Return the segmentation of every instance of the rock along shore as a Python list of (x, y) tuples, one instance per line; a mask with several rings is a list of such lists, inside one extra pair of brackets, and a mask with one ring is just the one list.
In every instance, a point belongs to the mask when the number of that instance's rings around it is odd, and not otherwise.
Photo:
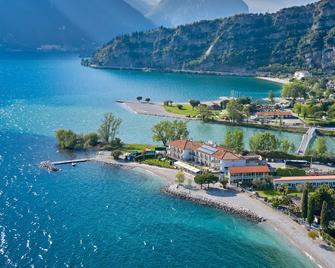
[(177, 185), (172, 185), (161, 188), (161, 192), (163, 193), (177, 198), (193, 202), (221, 210), (227, 213), (242, 217), (252, 222), (258, 223), (263, 222), (266, 220), (255, 213), (249, 210), (242, 208), (238, 207), (234, 207), (227, 203), (220, 201), (213, 200), (202, 196), (196, 196), (191, 193), (187, 193), (183, 191), (181, 191), (175, 186)]

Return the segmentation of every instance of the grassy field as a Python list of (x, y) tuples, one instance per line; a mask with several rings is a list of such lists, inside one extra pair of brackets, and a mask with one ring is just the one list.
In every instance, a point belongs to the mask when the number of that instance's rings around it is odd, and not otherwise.
[(195, 109), (193, 109), (191, 105), (187, 104), (188, 105), (183, 105), (183, 107), (184, 108), (180, 109), (176, 106), (164, 106), (165, 110), (168, 112), (176, 114), (181, 115), (192, 117), (196, 117), (198, 115), (198, 111)]
[(142, 163), (149, 165), (161, 167), (166, 168), (174, 169), (175, 167), (172, 165), (171, 164), (169, 160), (150, 159), (143, 161)]
[(142, 151), (146, 149), (154, 150), (156, 146), (149, 145), (143, 144), (124, 144), (122, 147), (122, 151), (124, 152), (141, 151)]
[[(258, 190), (260, 191), (256, 191), (259, 195), (259, 196), (264, 198), (265, 197), (269, 199), (276, 197), (279, 197), (283, 195), (278, 191), (274, 190)], [(289, 191), (289, 195), (292, 196), (296, 196), (301, 197), (302, 193), (297, 191)]]

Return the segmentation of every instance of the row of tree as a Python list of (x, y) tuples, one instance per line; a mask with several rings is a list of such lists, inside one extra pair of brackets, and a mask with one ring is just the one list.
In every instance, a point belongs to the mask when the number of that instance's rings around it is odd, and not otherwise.
[[(294, 144), (286, 139), (279, 139), (273, 134), (269, 132), (258, 132), (249, 138), (249, 146), (251, 151), (256, 152), (267, 152), (280, 151), (285, 153), (294, 152), (295, 148)], [(237, 129), (235, 130), (228, 130), (225, 137), (225, 141), (224, 146), (227, 148), (234, 150), (241, 153), (244, 149), (244, 135), (242, 130)]]
[(106, 113), (99, 128), (96, 132), (85, 134), (77, 134), (71, 130), (65, 129), (58, 129), (56, 132), (56, 138), (60, 149), (75, 150), (84, 149), (97, 146), (98, 144), (111, 146), (122, 143), (116, 136), (120, 127), (122, 120), (116, 117), (111, 113)]
[(306, 184), (303, 191), (301, 206), (301, 215), (303, 219), (307, 219), (307, 222), (311, 225), (314, 221), (315, 216), (320, 216), (320, 225), (322, 229), (326, 230), (328, 229), (330, 220), (334, 220), (335, 213), (334, 209), (335, 201), (335, 190), (332, 188), (326, 185), (321, 186), (316, 189), (315, 192), (311, 193), (312, 189), (310, 185)]
[[(256, 132), (249, 140), (249, 146), (251, 151), (258, 152), (264, 152), (281, 151), (286, 153), (290, 152), (294, 152), (295, 148), (294, 144), (286, 139), (280, 140), (273, 134), (269, 132)], [(162, 142), (165, 147), (169, 142), (174, 140), (187, 139), (189, 135), (189, 132), (187, 128), (187, 123), (184, 121), (180, 121), (176, 120), (174, 121), (162, 121), (153, 127), (153, 140), (157, 142)], [(238, 129), (231, 129), (226, 132), (224, 143), (224, 147), (233, 150), (237, 152), (242, 152), (244, 149), (244, 135), (242, 130)]]

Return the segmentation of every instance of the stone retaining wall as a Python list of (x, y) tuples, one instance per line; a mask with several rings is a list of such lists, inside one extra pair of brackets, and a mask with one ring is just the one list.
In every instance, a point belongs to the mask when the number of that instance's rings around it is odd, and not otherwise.
[(171, 186), (168, 186), (161, 189), (161, 192), (171, 196), (176, 197), (180, 199), (191, 201), (199, 204), (211, 207), (222, 210), (227, 213), (239, 216), (244, 218), (250, 221), (258, 223), (261, 222), (265, 221), (265, 219), (261, 217), (260, 217), (255, 213), (249, 210), (241, 208), (234, 207), (229, 204), (204, 197), (197, 196), (183, 192), (177, 189), (172, 188)]

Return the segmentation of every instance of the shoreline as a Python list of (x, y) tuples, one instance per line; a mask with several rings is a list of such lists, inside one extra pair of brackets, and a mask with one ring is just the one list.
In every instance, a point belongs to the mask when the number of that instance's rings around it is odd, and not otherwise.
[[(152, 166), (136, 163), (130, 163), (113, 160), (106, 155), (98, 155), (90, 160), (93, 161), (108, 164), (114, 166), (148, 173), (158, 178), (163, 179), (169, 184), (161, 190), (162, 192), (178, 198), (184, 199), (192, 202), (216, 208), (230, 214), (237, 216), (241, 216), (249, 220), (254, 216), (254, 222), (265, 222), (260, 224), (265, 224), (282, 236), (294, 246), (312, 262), (318, 267), (325, 268), (331, 268), (335, 262), (335, 253), (328, 248), (327, 244), (318, 238), (314, 241), (308, 237), (308, 232), (306, 228), (292, 220), (289, 216), (278, 211), (247, 193), (243, 193), (232, 189), (226, 191), (227, 196), (216, 194), (195, 188), (197, 190), (191, 190), (181, 187), (176, 188), (175, 181), (175, 176), (179, 170), (175, 169), (169, 169)], [(173, 190), (166, 193), (166, 189), (173, 187), (178, 190)], [(211, 188), (211, 192), (221, 190), (218, 188)], [(177, 193), (185, 189), (186, 193)], [(188, 179), (192, 177), (188, 175)]]
[(272, 82), (283, 85), (286, 84), (288, 84), (290, 82), (288, 78), (284, 78), (272, 77), (257, 76), (254, 78), (260, 79), (258, 80), (263, 80)]
[(164, 69), (140, 67), (132, 67), (110, 66), (103, 66), (91, 64), (86, 67), (96, 69), (115, 70), (119, 70), (147, 72), (169, 73), (186, 74), (204, 75), (215, 76), (230, 76), (245, 77), (249, 77), (257, 79), (275, 83), (280, 84), (285, 84), (289, 83), (289, 78), (270, 77), (262, 76), (258, 76), (256, 71), (234, 72), (226, 72), (208, 71), (194, 70), (168, 69)]
[[(128, 101), (120, 101), (122, 100), (116, 102), (127, 111), (130, 112), (141, 115), (161, 117), (186, 120), (189, 121), (202, 121), (198, 118), (193, 118), (182, 115), (171, 113), (166, 111), (163, 106), (159, 103), (143, 103)], [(278, 126), (279, 127), (269, 125), (265, 125), (248, 123), (242, 123), (238, 124), (226, 121), (220, 121), (216, 120), (216, 121), (205, 122), (209, 124), (214, 124), (221, 125), (242, 127), (260, 129), (284, 132), (301, 134), (305, 134), (308, 128), (290, 127), (283, 128)]]

